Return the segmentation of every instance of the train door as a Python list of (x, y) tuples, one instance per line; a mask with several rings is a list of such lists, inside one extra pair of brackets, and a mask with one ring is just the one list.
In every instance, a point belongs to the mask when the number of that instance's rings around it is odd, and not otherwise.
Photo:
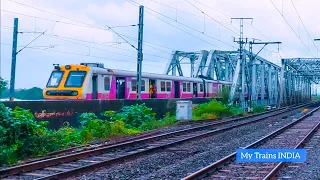
[(174, 97), (176, 98), (180, 98), (180, 83), (178, 81), (174, 81), (174, 95), (175, 93)]
[(123, 77), (116, 77), (116, 99), (125, 99), (125, 78)]
[(98, 82), (98, 76), (97, 75), (93, 75), (92, 78), (92, 99), (97, 99), (98, 97), (98, 85), (97, 80)]
[(193, 97), (198, 97), (198, 92), (197, 83), (193, 83)]
[(149, 97), (152, 98), (156, 98), (157, 96), (157, 91), (156, 80), (149, 79)]

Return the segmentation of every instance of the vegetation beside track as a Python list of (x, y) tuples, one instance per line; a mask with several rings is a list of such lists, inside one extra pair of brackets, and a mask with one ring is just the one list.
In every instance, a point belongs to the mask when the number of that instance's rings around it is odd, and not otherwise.
[[(143, 104), (123, 107), (120, 112), (106, 111), (101, 113), (99, 117), (92, 113), (82, 113), (80, 117), (81, 128), (74, 128), (67, 124), (63, 127), (57, 130), (51, 130), (46, 127), (48, 123), (44, 121), (40, 122), (35, 121), (33, 114), (29, 111), (18, 107), (11, 109), (6, 107), (0, 102), (0, 165), (9, 164), (13, 164), (23, 159), (34, 157), (42, 156), (47, 153), (83, 144), (97, 140), (102, 140), (118, 136), (137, 134), (150, 130), (173, 125), (176, 123), (176, 118), (175, 113), (169, 113), (158, 121), (154, 112)], [(231, 107), (215, 100), (209, 102), (193, 108), (193, 120), (206, 119), (214, 119), (237, 115), (246, 115), (243, 110), (235, 106)]]

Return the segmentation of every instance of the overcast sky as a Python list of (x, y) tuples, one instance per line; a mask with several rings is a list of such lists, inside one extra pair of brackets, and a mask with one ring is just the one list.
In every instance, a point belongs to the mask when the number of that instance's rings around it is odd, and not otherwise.
[[(108, 28), (108, 26), (124, 36), (129, 43), (137, 47), (138, 26), (129, 26), (138, 24), (138, 4), (123, 0), (13, 0), (1, 0), (1, 76), (6, 79), (10, 79), (13, 18), (19, 18), (19, 29), (18, 40), (18, 50), (45, 31), (47, 31), (17, 55), (16, 80), (16, 88), (44, 87), (53, 68), (52, 63), (67, 64), (85, 62), (102, 62), (109, 68), (132, 70), (136, 70), (136, 50)], [(253, 22), (245, 20), (244, 29), (244, 37), (259, 39), (263, 41), (282, 41), (278, 54), (278, 45), (269, 45), (259, 55), (275, 63), (280, 65), (280, 54), (283, 58), (296, 57), (319, 57), (316, 47), (320, 47), (320, 42), (313, 42), (313, 38), (320, 38), (320, 18), (319, 14), (320, 0), (273, 0), (274, 6), (270, 0), (133, 0), (145, 6), (144, 29), (144, 39), (143, 50), (144, 54), (143, 71), (148, 72), (162, 73), (172, 51), (177, 50), (187, 51), (212, 50), (235, 50), (239, 45), (233, 42), (233, 37), (239, 37), (239, 21), (231, 21), (231, 17), (250, 17), (254, 18)], [(259, 50), (259, 46), (254, 46), (255, 51)], [(279, 9), (280, 15), (274, 5)]]

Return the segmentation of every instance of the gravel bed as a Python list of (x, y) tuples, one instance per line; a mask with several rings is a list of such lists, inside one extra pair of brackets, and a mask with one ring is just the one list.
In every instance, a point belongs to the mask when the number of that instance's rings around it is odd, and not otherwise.
[[(259, 146), (258, 148), (265, 149), (273, 149), (290, 148), (294, 148), (310, 131), (315, 125), (319, 123), (319, 119), (310, 116), (305, 119), (299, 122), (284, 132), (278, 135), (274, 138), (270, 139), (265, 143)], [(235, 161), (230, 164), (224, 167), (223, 170), (214, 173), (210, 178), (225, 177), (225, 176), (230, 177), (249, 177), (262, 178), (266, 175), (272, 170), (272, 166), (276, 166), (278, 163), (267, 163), (263, 164), (259, 163), (239, 163)], [(320, 114), (320, 110), (314, 113), (315, 116)], [(248, 167), (252, 167), (253, 169), (244, 168), (244, 166)], [(268, 166), (271, 168), (266, 168), (263, 166)]]
[[(154, 133), (156, 133), (152, 135), (158, 135), (172, 132), (185, 129), (191, 128), (196, 126), (203, 125), (219, 121), (217, 120), (211, 120), (203, 121), (203, 120), (198, 122), (194, 121), (190, 123), (188, 122), (182, 122), (181, 124), (177, 124), (172, 126), (167, 127), (163, 127), (158, 129), (151, 130), (138, 135), (132, 135), (120, 137), (114, 137), (109, 140), (99, 143), (99, 141), (97, 141), (97, 144), (93, 144), (91, 147), (99, 146), (103, 144), (117, 143), (118, 142), (124, 140), (130, 139), (136, 137), (134, 136), (139, 136), (145, 134)], [(39, 160), (45, 159), (48, 157), (41, 157), (39, 158), (31, 158), (23, 160), (16, 164), (5, 166), (0, 166), (0, 170), (8, 167), (25, 164), (28, 163)], [(72, 151), (63, 153), (58, 155), (59, 156), (67, 155), (82, 151), (83, 149), (84, 148), (79, 148), (78, 150), (77, 148)], [(228, 118), (218, 119), (220, 120), (224, 120), (231, 119), (229, 116)]]
[[(188, 173), (194, 172), (210, 164), (235, 151), (239, 147), (245, 146), (279, 128), (293, 120), (296, 112), (301, 112), (302, 108), (292, 113), (285, 113), (261, 122), (256, 123), (244, 126), (213, 136), (193, 141), (186, 142), (182, 144), (171, 147), (160, 152), (143, 156), (131, 161), (109, 167), (100, 168), (99, 170), (79, 175), (69, 179), (180, 179), (188, 175)], [(287, 119), (282, 119), (285, 115)]]
[(305, 163), (288, 163), (286, 167), (283, 167), (279, 174), (279, 179), (285, 179), (292, 178), (290, 179), (313, 180), (319, 180), (320, 178), (320, 130), (318, 130), (313, 136), (309, 142), (308, 142), (304, 148), (307, 149), (307, 162)]

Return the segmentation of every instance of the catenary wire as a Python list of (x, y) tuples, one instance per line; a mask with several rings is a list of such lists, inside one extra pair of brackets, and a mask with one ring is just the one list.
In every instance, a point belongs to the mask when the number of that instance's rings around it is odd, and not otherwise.
[[(212, 36), (207, 34), (192, 27), (183, 23), (172, 18), (168, 16), (163, 14), (163, 13), (158, 12), (152, 9), (145, 6), (143, 6), (147, 9), (160, 15), (177, 23), (195, 31), (201, 34), (211, 38), (224, 44), (231, 47), (235, 47), (234, 46), (220, 40)], [(131, 1), (134, 3), (141, 5), (141, 4), (138, 3), (132, 0), (128, 0)]]
[[(209, 42), (203, 39), (199, 38), (199, 37), (192, 34), (187, 31), (185, 31), (185, 30), (178, 27), (170, 23), (163, 19), (162, 19), (155, 15), (147, 11), (145, 11), (149, 14), (150, 14), (160, 20), (171, 26), (175, 27), (175, 28), (180, 30), (181, 31), (182, 31), (187, 34), (206, 43), (218, 48), (221, 48), (217, 46), (216, 45)], [(134, 3), (129, 0), (125, 0), (129, 2), (135, 6), (138, 6), (134, 4), (133, 4)]]
[[(25, 47), (28, 49), (32, 49), (46, 51), (60, 53), (64, 54), (75, 55), (79, 56), (95, 58), (108, 60), (113, 61), (119, 61), (124, 62), (137, 64), (136, 63), (135, 61), (128, 61), (119, 59), (109, 58), (102, 57), (89, 55), (74, 53), (64, 51), (60, 51), (54, 50), (44, 49), (32, 47)], [(159, 66), (148, 64), (144, 64), (146, 66), (161, 67), (163, 66)], [(3, 43), (1, 42), (0, 44), (8, 46), (12, 46), (12, 44)]]
[(303, 44), (310, 53), (311, 55), (315, 57), (311, 51), (302, 40), (290, 24), (287, 20), (279, 10), (273, 2), (272, 0), (270, 0), (270, 1), (275, 8), (278, 12), (283, 18), (287, 24), (288, 24), (291, 29)]

